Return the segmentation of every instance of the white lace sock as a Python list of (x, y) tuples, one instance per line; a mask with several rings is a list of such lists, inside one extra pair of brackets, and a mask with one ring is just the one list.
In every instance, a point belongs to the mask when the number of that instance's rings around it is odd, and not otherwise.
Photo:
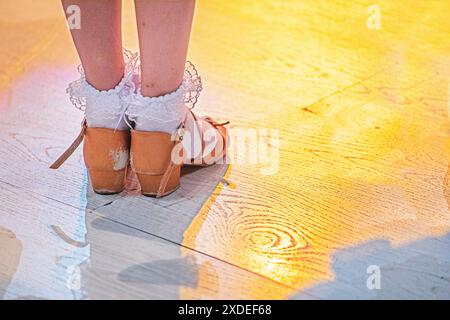
[[(128, 106), (125, 113), (128, 119), (134, 123), (134, 129), (141, 131), (158, 131), (173, 134), (184, 120), (185, 126), (185, 133), (182, 141), (187, 158), (197, 158), (203, 150), (205, 155), (211, 152), (220, 138), (218, 132), (208, 122), (201, 120), (197, 123), (189, 109), (192, 109), (195, 105), (202, 89), (202, 83), (197, 71), (192, 63), (187, 62), (183, 81), (177, 90), (168, 94), (157, 97), (143, 97), (139, 88), (136, 93), (124, 97)], [(202, 140), (207, 138), (207, 142)]]
[(71, 101), (75, 107), (85, 112), (87, 123), (89, 127), (97, 127), (124, 130), (129, 128), (125, 120), (125, 112), (127, 107), (126, 98), (136, 92), (138, 81), (138, 63), (139, 57), (137, 53), (132, 53), (124, 49), (125, 67), (124, 77), (116, 87), (110, 90), (99, 91), (87, 82), (84, 71), (80, 65), (79, 70), (81, 75), (80, 79), (69, 84), (67, 91), (70, 96)]
[(139, 131), (154, 131), (165, 132), (171, 134), (176, 130), (184, 118), (187, 110), (185, 106), (184, 89), (182, 84), (176, 91), (162, 96), (154, 97), (143, 97), (139, 88), (129, 101), (126, 113), (127, 116), (130, 121), (134, 122), (134, 128)]
[(192, 63), (188, 62), (187, 63), (182, 84), (174, 91), (165, 95), (157, 97), (143, 97), (139, 87), (137, 93), (127, 97), (128, 108), (126, 114), (130, 120), (134, 122), (135, 130), (146, 131), (158, 131), (172, 134), (177, 129), (188, 112), (188, 108), (194, 107), (197, 100), (202, 89), (202, 83), (197, 71)]

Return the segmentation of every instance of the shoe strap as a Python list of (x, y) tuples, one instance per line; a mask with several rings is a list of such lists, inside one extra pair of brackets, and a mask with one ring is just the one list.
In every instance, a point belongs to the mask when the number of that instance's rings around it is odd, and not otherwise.
[[(158, 198), (162, 197), (164, 193), (169, 180), (176, 165), (172, 160), (172, 154), (176, 147), (177, 149), (182, 142), (185, 129), (185, 124), (187, 116), (185, 117), (179, 126), (176, 130), (172, 135), (172, 141), (175, 141), (175, 144), (172, 150), (170, 163), (166, 169), (161, 180), (160, 185), (156, 197)], [(209, 117), (205, 117), (199, 118), (191, 111), (190, 111), (194, 119), (194, 121), (198, 121), (200, 119), (204, 120), (210, 123), (215, 128), (224, 126), (230, 123), (229, 121), (221, 123), (216, 123), (213, 119)], [(226, 135), (224, 136), (220, 130), (218, 130), (223, 139), (225, 144), (223, 148), (226, 148), (226, 139), (227, 139)]]
[(159, 198), (163, 196), (169, 180), (171, 176), (172, 172), (175, 167), (175, 164), (172, 162), (174, 161), (170, 161), (169, 165), (166, 170), (163, 176), (158, 189), (156, 197)]
[[(196, 114), (190, 111), (195, 123), (200, 121), (204, 121), (210, 124), (214, 128), (215, 128), (221, 137), (223, 141), (223, 149), (221, 154), (215, 156), (215, 159), (219, 159), (221, 157), (225, 157), (226, 150), (228, 145), (228, 137), (227, 132), (225, 126), (229, 124), (229, 121), (219, 123), (219, 122), (214, 121), (211, 117), (207, 116), (198, 117)], [(199, 158), (193, 159), (192, 158), (188, 164), (194, 164), (201, 159), (201, 163), (204, 163), (204, 157), (203, 150), (205, 150), (205, 143), (203, 136), (204, 132), (200, 131), (201, 138), (202, 144), (202, 153)]]
[(185, 122), (186, 118), (185, 118), (173, 134), (171, 140), (176, 142), (175, 143), (175, 144), (173, 148), (172, 148), (170, 160), (169, 164), (164, 173), (159, 186), (156, 197), (159, 198), (163, 196), (169, 180), (176, 165), (173, 161), (172, 156), (174, 150), (180, 146), (183, 148), (181, 144), (184, 135), (185, 129)]
[(58, 169), (73, 153), (78, 147), (80, 145), (84, 138), (87, 126), (86, 118), (84, 118), (81, 124), (81, 130), (79, 134), (75, 140), (73, 142), (64, 152), (50, 167), (52, 169)]

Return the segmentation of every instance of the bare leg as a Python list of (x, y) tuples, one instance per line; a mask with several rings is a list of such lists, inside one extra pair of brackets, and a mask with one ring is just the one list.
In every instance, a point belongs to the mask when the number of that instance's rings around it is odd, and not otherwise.
[(141, 92), (143, 96), (159, 96), (176, 90), (182, 81), (183, 77), (195, 4), (195, 0), (135, 0), (136, 13), (141, 57)]
[(79, 5), (81, 13), (81, 29), (72, 29), (71, 33), (82, 64), (85, 71), (87, 81), (98, 90), (107, 90), (113, 88), (119, 83), (123, 76), (124, 72), (124, 62), (122, 48), (121, 21), (121, 8), (122, 4), (121, 0), (61, 0), (65, 11), (69, 5)]

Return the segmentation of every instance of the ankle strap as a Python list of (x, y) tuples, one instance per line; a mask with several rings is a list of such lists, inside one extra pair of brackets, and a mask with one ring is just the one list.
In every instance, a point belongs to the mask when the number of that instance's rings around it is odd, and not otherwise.
[[(159, 198), (163, 196), (169, 180), (172, 174), (173, 169), (174, 169), (177, 164), (175, 164), (172, 157), (174, 151), (181, 146), (181, 148), (183, 148), (181, 144), (184, 135), (185, 129), (185, 124), (186, 116), (176, 130), (172, 135), (172, 141), (175, 141), (175, 144), (171, 152), (171, 156), (169, 164), (164, 173), (159, 186), (156, 197)], [(178, 165), (182, 164), (182, 158), (180, 162)]]
[(81, 130), (79, 134), (75, 140), (73, 142), (65, 151), (50, 167), (52, 169), (58, 169), (73, 153), (78, 147), (80, 145), (84, 138), (87, 126), (86, 118), (84, 118), (81, 124)]

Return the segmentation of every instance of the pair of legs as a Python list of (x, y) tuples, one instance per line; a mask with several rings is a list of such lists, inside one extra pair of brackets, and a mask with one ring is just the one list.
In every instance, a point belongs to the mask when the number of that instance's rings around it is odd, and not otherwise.
[[(180, 185), (180, 169), (183, 164), (206, 165), (225, 160), (227, 135), (224, 123), (218, 123), (208, 117), (198, 117), (189, 109), (195, 105), (203, 85), (194, 66), (186, 63), (186, 58), (195, 4), (195, 0), (135, 0), (140, 52), (140, 92), (129, 92), (136, 73), (135, 60), (124, 62), (121, 31), (121, 0), (62, 0), (65, 11), (73, 19), (73, 8), (79, 16), (80, 29), (70, 30), (84, 70), (84, 76), (79, 80), (69, 84), (68, 92), (74, 105), (85, 112), (85, 121), (77, 139), (51, 167), (57, 169), (84, 139), (83, 150), (84, 158), (94, 190), (99, 193), (115, 193), (123, 191), (126, 172), (131, 168), (136, 174), (144, 195), (161, 197), (175, 191)], [(133, 130), (128, 130), (127, 118), (133, 122)], [(146, 97), (159, 97), (152, 100)], [(114, 88), (113, 92), (104, 92)]]
[[(140, 49), (141, 69), (141, 92), (143, 96), (156, 97), (174, 91), (182, 82), (184, 71), (195, 4), (195, 0), (135, 0), (136, 14)], [(65, 11), (69, 5), (78, 5), (80, 9), (81, 29), (72, 29), (71, 33), (88, 81), (92, 86), (99, 90), (108, 90), (114, 88), (122, 79), (124, 72), (124, 63), (122, 47), (121, 12), (122, 0), (62, 0)]]

